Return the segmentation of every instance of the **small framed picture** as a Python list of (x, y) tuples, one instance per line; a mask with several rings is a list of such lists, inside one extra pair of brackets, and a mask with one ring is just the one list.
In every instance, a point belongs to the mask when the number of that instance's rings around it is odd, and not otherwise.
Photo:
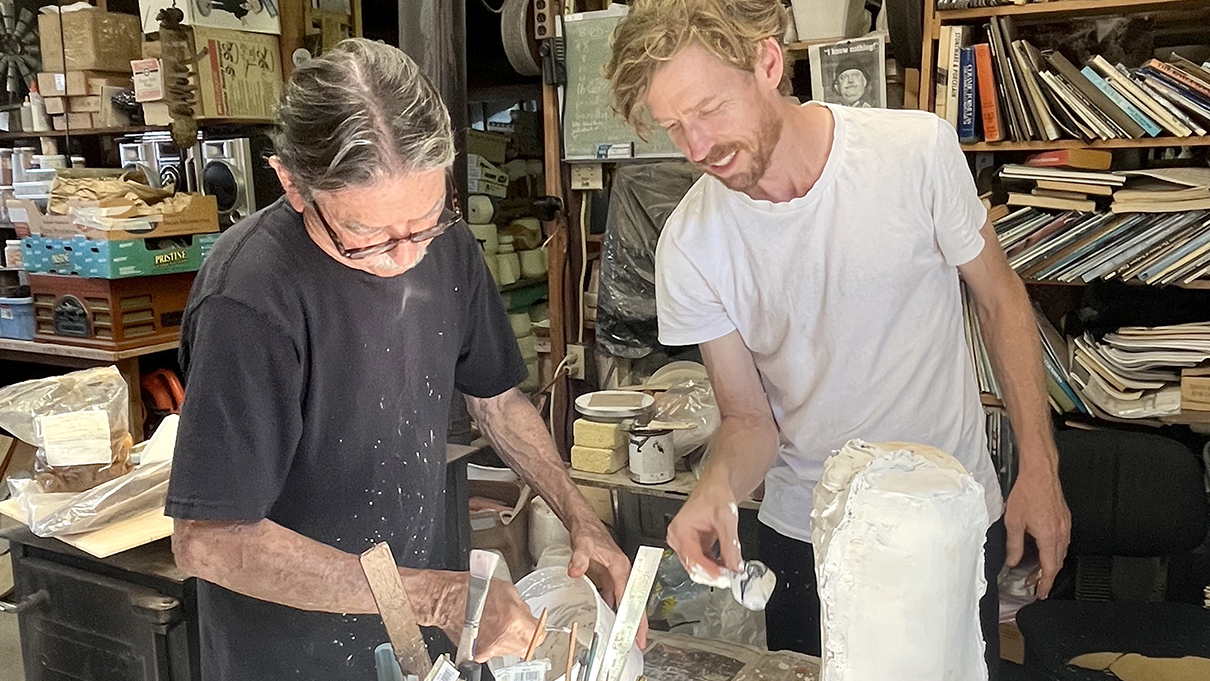
[(812, 82), (812, 99), (829, 103), (862, 108), (886, 108), (887, 90), (885, 44), (885, 34), (874, 34), (861, 38), (845, 40), (830, 44), (813, 45), (808, 49)]

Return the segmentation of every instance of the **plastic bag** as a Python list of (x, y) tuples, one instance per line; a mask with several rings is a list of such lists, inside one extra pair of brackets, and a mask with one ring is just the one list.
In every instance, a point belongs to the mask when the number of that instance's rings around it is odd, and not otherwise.
[(25, 512), (30, 530), (42, 537), (55, 537), (90, 531), (153, 509), (162, 509), (165, 503), (171, 469), (171, 460), (143, 464), (129, 474), (99, 485), (83, 493), (44, 493), (29, 479), (9, 479), (9, 487)]
[(671, 628), (686, 623), (697, 623), (704, 615), (707, 603), (711, 597), (711, 588), (693, 582), (673, 551), (665, 550), (659, 566), (648, 604), (649, 619), (666, 622)]
[(750, 611), (736, 601), (729, 589), (715, 589), (707, 600), (704, 615), (693, 629), (693, 635), (698, 638), (710, 639), (745, 645), (755, 646), (763, 649), (767, 648), (765, 613)]
[(676, 456), (683, 457), (709, 442), (721, 424), (721, 417), (709, 380), (692, 380), (673, 385), (667, 390), (656, 395), (655, 399), (653, 420), (660, 421), (694, 423), (696, 427), (689, 430), (678, 430), (673, 432), (673, 439)]
[(83, 492), (131, 471), (130, 451), (134, 442), (129, 432), (129, 400), (127, 383), (113, 366), (74, 372), (60, 376), (23, 382), (0, 389), (0, 426), (24, 441), (38, 447), (35, 457), (35, 479), (44, 493)]
[(632, 165), (619, 168), (613, 178), (602, 256), (601, 275), (597, 312), (597, 344), (604, 354), (634, 359), (644, 358), (658, 348), (655, 291), (655, 248), (665, 221), (701, 173), (691, 164), (682, 162)]

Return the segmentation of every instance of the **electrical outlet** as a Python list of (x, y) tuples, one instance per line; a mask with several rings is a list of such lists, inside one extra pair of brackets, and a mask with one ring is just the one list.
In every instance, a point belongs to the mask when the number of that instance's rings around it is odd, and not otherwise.
[(566, 347), (567, 369), (569, 378), (576, 380), (584, 380), (586, 371), (586, 352), (585, 347), (581, 345), (571, 344)]
[(599, 190), (603, 189), (603, 168), (601, 164), (577, 164), (571, 166), (571, 181), (572, 189), (579, 190)]

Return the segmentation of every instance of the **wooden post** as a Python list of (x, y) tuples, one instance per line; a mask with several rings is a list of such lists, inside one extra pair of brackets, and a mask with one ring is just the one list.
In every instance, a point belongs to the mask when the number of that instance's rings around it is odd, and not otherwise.
[[(554, 367), (565, 359), (568, 334), (568, 321), (571, 317), (568, 312), (569, 298), (578, 300), (578, 295), (569, 288), (568, 258), (568, 204), (564, 189), (561, 150), (561, 130), (557, 87), (544, 83), (542, 87), (543, 97), (544, 163), (545, 194), (562, 200), (565, 209), (564, 214), (547, 225), (547, 235), (550, 240), (548, 255), (548, 278), (550, 318), (551, 360)], [(555, 443), (561, 453), (567, 452), (567, 413), (569, 398), (570, 380), (561, 378), (552, 385), (551, 404), (551, 421), (554, 429)], [(559, 14), (563, 3), (556, 1), (551, 3), (550, 11)]]
[(937, 50), (935, 43), (938, 37), (938, 18), (935, 6), (935, 0), (926, 0), (924, 8), (924, 22), (922, 34), (922, 59), (920, 68), (918, 106), (919, 110), (934, 111), (935, 107), (936, 62)]
[(304, 46), (304, 39), (307, 28), (305, 18), (304, 2), (296, 0), (285, 0), (278, 3), (281, 24), (280, 49), (283, 79), (288, 80), (294, 69), (293, 53)]

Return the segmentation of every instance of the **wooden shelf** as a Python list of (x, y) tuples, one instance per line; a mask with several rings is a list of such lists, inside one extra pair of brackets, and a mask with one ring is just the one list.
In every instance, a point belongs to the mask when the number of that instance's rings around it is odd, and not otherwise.
[(987, 152), (1042, 151), (1058, 149), (1114, 149), (1137, 148), (1155, 148), (1189, 146), (1210, 146), (1210, 135), (1205, 136), (1177, 137), (1161, 137), (1136, 139), (1114, 139), (1102, 141), (1086, 142), (1081, 140), (1067, 139), (1052, 141), (999, 142), (995, 143), (982, 142), (962, 144), (962, 150), (972, 152)]
[(548, 278), (544, 276), (539, 278), (523, 279), (517, 281), (511, 284), (506, 285), (499, 288), (501, 293), (506, 293), (519, 290), (547, 284)]
[[(150, 132), (166, 132), (171, 129), (167, 126), (127, 126), (112, 128), (39, 131), (0, 132), (0, 141), (5, 141), (31, 139), (42, 137), (93, 136), (117, 136)], [(197, 121), (200, 128), (224, 126), (266, 126), (272, 124), (261, 120), (222, 119), (224, 120), (215, 120)]]
[(943, 23), (954, 23), (997, 16), (1015, 16), (1040, 17), (1060, 19), (1074, 16), (1145, 11), (1154, 10), (1179, 9), (1185, 7), (1205, 6), (1204, 0), (1054, 0), (1047, 2), (1033, 2), (1021, 5), (1013, 5), (955, 10), (939, 10), (934, 15)]
[(158, 352), (176, 350), (180, 345), (179, 341), (173, 341), (119, 351), (104, 350), (100, 349), (11, 339), (0, 339), (0, 355), (5, 355), (13, 359), (19, 359), (18, 354), (25, 354), (42, 358), (52, 358), (56, 357), (87, 360), (101, 362), (116, 362)]
[(989, 393), (980, 393), (980, 401), (983, 406), (1000, 409), (1004, 409), (1005, 406), (1002, 400), (994, 395)]
[(807, 59), (809, 48), (816, 45), (832, 44), (847, 39), (843, 37), (836, 37), (832, 38), (816, 39), (785, 44), (784, 51), (793, 59)]
[[(1137, 286), (1141, 287), (1148, 286), (1158, 289), (1165, 288), (1181, 288), (1199, 290), (1210, 290), (1210, 279), (1199, 279), (1187, 284), (1175, 283), (1164, 286), (1152, 286), (1136, 280), (1122, 282), (1115, 280), (1110, 280), (1130, 286)], [(1080, 287), (1087, 286), (1096, 282), (1090, 282), (1078, 281), (1070, 282), (1050, 280), (1040, 280), (1027, 278), (1022, 278), (1024, 284), (1029, 285), (1071, 287)]]

